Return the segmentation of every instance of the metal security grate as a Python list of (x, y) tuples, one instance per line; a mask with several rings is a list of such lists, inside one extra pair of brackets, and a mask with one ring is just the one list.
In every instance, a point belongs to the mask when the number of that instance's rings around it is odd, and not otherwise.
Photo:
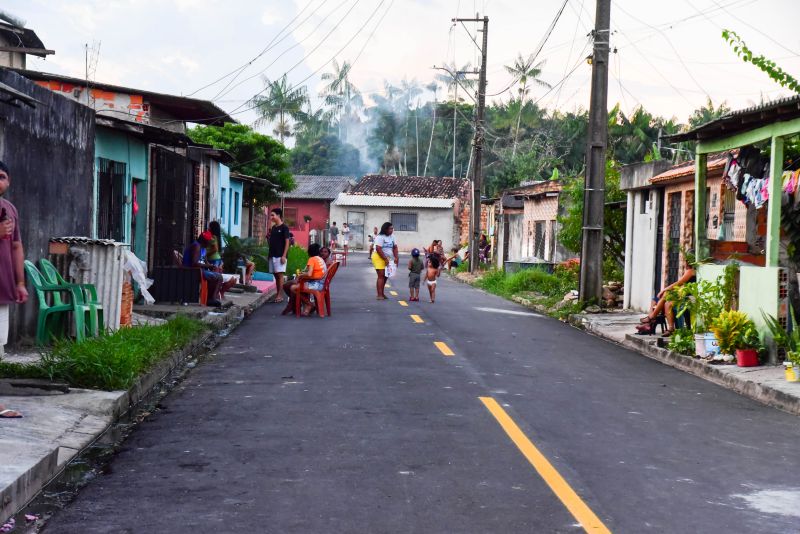
[(395, 231), (402, 231), (417, 232), (417, 213), (391, 213), (391, 222)]

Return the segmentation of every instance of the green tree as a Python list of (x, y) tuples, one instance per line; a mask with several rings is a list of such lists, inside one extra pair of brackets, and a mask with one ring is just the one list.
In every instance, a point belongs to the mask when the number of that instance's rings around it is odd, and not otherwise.
[(295, 146), (291, 152), (292, 169), (295, 174), (320, 175), (340, 175), (359, 176), (361, 172), (360, 155), (357, 149), (351, 145), (342, 142), (337, 135), (329, 134), (313, 137), (307, 140), (301, 134)]
[(732, 46), (734, 51), (743, 61), (751, 63), (769, 76), (774, 81), (783, 87), (790, 89), (796, 93), (800, 93), (800, 82), (781, 68), (773, 61), (762, 55), (755, 55), (737, 33), (731, 30), (723, 29), (722, 36), (728, 44)]
[[(584, 177), (576, 176), (566, 180), (563, 192), (561, 196), (563, 208), (558, 218), (560, 229), (558, 235), (559, 242), (566, 248), (576, 253), (581, 252), (584, 203)], [(624, 265), (625, 237), (625, 228), (626, 224), (625, 211), (612, 206), (607, 205), (604, 211), (604, 264), (607, 268), (612, 266), (618, 268)], [(626, 194), (619, 189), (619, 164), (609, 158), (606, 163), (606, 203), (626, 200)]]
[(257, 188), (255, 200), (256, 206), (263, 206), (276, 199), (279, 192), (292, 190), (295, 186), (289, 167), (289, 153), (285, 146), (268, 136), (260, 134), (247, 125), (226, 123), (223, 127), (211, 126), (197, 126), (186, 131), (188, 136), (195, 142), (210, 145), (216, 148), (225, 150), (232, 154), (236, 162), (231, 166), (232, 170), (248, 175), (266, 179), (277, 186), (277, 191), (271, 188)]
[(273, 131), (280, 139), (281, 143), (284, 143), (285, 138), (293, 135), (289, 119), (297, 121), (304, 116), (303, 107), (308, 100), (306, 87), (294, 87), (288, 83), (286, 75), (275, 81), (264, 80), (266, 94), (256, 95), (251, 102), (259, 116), (255, 124), (259, 126), (277, 121)]
[(522, 112), (529, 89), (529, 83), (541, 86), (549, 89), (551, 86), (539, 78), (542, 72), (542, 68), (545, 63), (544, 59), (535, 65), (533, 63), (535, 58), (531, 55), (524, 58), (520, 52), (513, 65), (509, 66), (505, 66), (505, 70), (517, 79), (519, 84), (518, 91), (518, 98), (519, 102), (517, 119), (512, 150), (512, 160), (516, 154), (517, 145), (519, 136), (520, 123), (522, 116)]
[(719, 106), (715, 107), (710, 97), (708, 97), (705, 105), (695, 110), (688, 119), (690, 129), (692, 129), (721, 117), (731, 112), (731, 109), (724, 100)]
[(325, 100), (325, 104), (332, 110), (332, 116), (339, 126), (339, 134), (343, 141), (347, 141), (347, 124), (358, 119), (357, 113), (363, 106), (363, 99), (361, 94), (354, 84), (350, 81), (351, 63), (344, 61), (340, 66), (337, 60), (333, 60), (333, 72), (326, 72), (321, 75), (321, 80), (327, 83), (320, 94)]

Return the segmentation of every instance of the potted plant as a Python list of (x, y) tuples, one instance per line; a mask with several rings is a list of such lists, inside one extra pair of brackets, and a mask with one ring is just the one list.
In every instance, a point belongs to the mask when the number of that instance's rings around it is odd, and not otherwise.
[(744, 312), (733, 310), (725, 310), (712, 322), (710, 329), (714, 334), (723, 355), (736, 355), (737, 364), (741, 367), (758, 366), (758, 349), (760, 345), (760, 339), (754, 323)]
[(667, 299), (675, 303), (675, 308), (676, 317), (681, 317), (688, 312), (690, 320), (691, 329), (695, 336), (696, 355), (702, 357), (719, 352), (715, 336), (708, 330), (711, 324), (724, 308), (725, 299), (723, 286), (719, 281), (713, 282), (704, 280), (697, 282), (692, 282), (672, 288), (667, 294)]
[(777, 347), (785, 349), (787, 360), (785, 363), (787, 370), (786, 374), (787, 380), (793, 382), (800, 381), (800, 331), (794, 317), (793, 311), (789, 313), (792, 326), (792, 331), (788, 332), (780, 323), (778, 319), (771, 315), (767, 314), (762, 311), (762, 315)]

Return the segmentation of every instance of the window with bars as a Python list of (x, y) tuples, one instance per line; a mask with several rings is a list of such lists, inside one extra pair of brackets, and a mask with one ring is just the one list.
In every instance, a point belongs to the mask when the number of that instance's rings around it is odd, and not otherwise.
[(395, 231), (400, 231), (417, 232), (417, 213), (391, 213), (391, 222)]
[(126, 164), (98, 157), (98, 185), (99, 193), (97, 226), (99, 239), (112, 239), (118, 241), (124, 241), (123, 219), (124, 193), (126, 174)]

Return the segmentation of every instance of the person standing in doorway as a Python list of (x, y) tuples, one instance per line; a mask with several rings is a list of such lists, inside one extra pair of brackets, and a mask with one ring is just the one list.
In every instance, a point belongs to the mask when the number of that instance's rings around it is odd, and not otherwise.
[(348, 223), (343, 223), (343, 227), (341, 231), (342, 236), (341, 241), (344, 252), (346, 257), (348, 251), (350, 235), (351, 231), (349, 227)]
[(380, 232), (375, 240), (374, 247), (374, 251), (371, 257), (374, 268), (376, 269), (377, 277), (376, 287), (378, 300), (387, 300), (384, 291), (387, 278), (386, 273), (387, 267), (392, 262), (396, 268), (399, 262), (399, 257), (398, 246), (395, 241), (393, 234), (393, 225), (389, 222), (385, 222), (382, 226)]
[(332, 222), (331, 226), (329, 230), (330, 242), (330, 246), (332, 250), (335, 250), (337, 246), (339, 230), (337, 226), (336, 227), (336, 222)]
[[(15, 304), (24, 304), (28, 298), (24, 273), (24, 252), (19, 229), (17, 208), (4, 197), (10, 186), (10, 171), (4, 163), (0, 160), (0, 357), (8, 340), (10, 305)], [(23, 417), (20, 413), (0, 405), (0, 418), (14, 418)]]
[(286, 269), (288, 252), (290, 247), (290, 232), (288, 227), (282, 220), (283, 210), (279, 208), (275, 208), (270, 211), (270, 221), (272, 225), (269, 235), (268, 241), (269, 245), (269, 264), (270, 270), (274, 275), (276, 280), (277, 292), (276, 299), (272, 302), (281, 303), (284, 301), (283, 294), (283, 286)]

